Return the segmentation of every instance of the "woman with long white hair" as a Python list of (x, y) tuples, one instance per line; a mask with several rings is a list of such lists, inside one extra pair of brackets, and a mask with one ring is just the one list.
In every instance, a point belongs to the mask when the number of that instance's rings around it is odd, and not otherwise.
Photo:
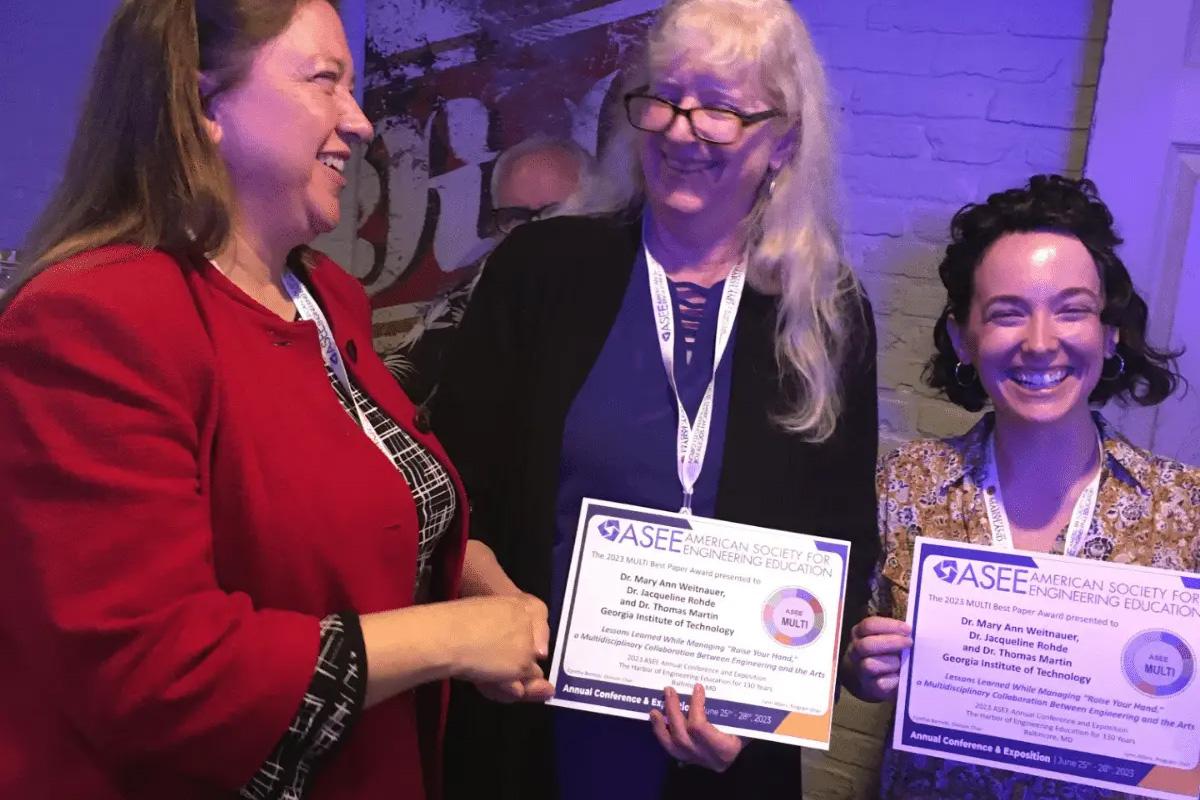
[[(650, 32), (643, 59), (628, 68), (621, 131), (609, 145), (606, 162), (631, 161), (626, 201), (616, 215), (541, 220), (518, 228), (493, 254), (467, 314), (432, 411), (434, 428), (460, 466), (473, 501), (473, 535), (491, 543), (499, 562), (479, 583), (518, 587), (548, 602), (555, 620), (561, 604), (582, 497), (592, 497), (774, 528), (851, 539), (848, 616), (856, 622), (877, 546), (872, 475), (877, 443), (875, 340), (869, 307), (841, 254), (833, 207), (833, 154), (825, 76), (804, 24), (787, 0), (677, 0), (666, 4)], [(662, 707), (647, 722), (534, 706), (487, 709), (467, 689), (459, 693), (448, 741), (450, 797), (725, 797), (796, 796), (800, 789), (800, 750), (770, 743), (750, 742), (717, 730), (705, 717), (704, 686), (666, 687)], [(682, 468), (676, 433), (684, 428), (708, 439), (698, 476)], [(659, 347), (664, 326), (673, 330), (669, 346)]]

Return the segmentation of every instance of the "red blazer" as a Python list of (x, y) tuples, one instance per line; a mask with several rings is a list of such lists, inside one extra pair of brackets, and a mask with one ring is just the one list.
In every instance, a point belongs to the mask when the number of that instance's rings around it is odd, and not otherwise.
[[(347, 415), (326, 378), (313, 322), (285, 322), (253, 301), (207, 263), (183, 264), (160, 252), (116, 245), (80, 255), (48, 270), (22, 289), (0, 317), (0, 798), (226, 798), (258, 769), (295, 716), (316, 664), (320, 617), (339, 611), (366, 613), (411, 605), (416, 571), (416, 515), (410, 492), (402, 477)], [(437, 794), (445, 685), (398, 696), (363, 713), (342, 749), (326, 763), (315, 783), (313, 798), (419, 798)], [(358, 282), (324, 258), (308, 275), (357, 385), (450, 469), (438, 441), (414, 422), (415, 410), (371, 348), (369, 304)], [(467, 517), (462, 512), (441, 545), (434, 578), (435, 600), (457, 595)], [(452, 469), (461, 510), (467, 508), (461, 485)]]

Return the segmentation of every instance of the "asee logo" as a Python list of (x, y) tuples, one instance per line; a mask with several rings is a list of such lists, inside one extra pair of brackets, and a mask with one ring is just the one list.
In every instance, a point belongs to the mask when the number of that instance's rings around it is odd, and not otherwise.
[(614, 519), (608, 519), (600, 524), (598, 527), (599, 532), (604, 539), (611, 541), (615, 541), (621, 533), (620, 523)]
[(641, 524), (609, 518), (597, 523), (596, 530), (602, 538), (615, 544), (678, 553), (682, 551), (684, 533), (681, 529), (646, 523)]
[(955, 586), (969, 585), (979, 589), (1018, 594), (1026, 594), (1031, 569), (992, 563), (976, 564), (968, 560), (961, 564), (952, 559), (944, 559), (933, 567), (934, 574), (941, 580)]
[(934, 567), (934, 572), (937, 577), (949, 583), (953, 583), (958, 574), (958, 566), (956, 561), (950, 559), (946, 559)]

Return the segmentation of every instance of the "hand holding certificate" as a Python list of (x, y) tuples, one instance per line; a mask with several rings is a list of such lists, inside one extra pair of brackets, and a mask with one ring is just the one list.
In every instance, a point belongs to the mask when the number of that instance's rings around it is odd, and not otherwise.
[(729, 733), (827, 749), (849, 547), (847, 542), (585, 499), (582, 509), (550, 678), (556, 689), (554, 705), (644, 719), (651, 709), (661, 709), (665, 686), (691, 687), (698, 683), (706, 688), (705, 712), (712, 723)]
[(902, 668), (894, 740), (896, 748), (1158, 798), (1196, 798), (1200, 790), (1200, 681), (1196, 680), (1196, 649), (1200, 644), (1200, 576), (1086, 559), (1018, 552), (917, 538), (907, 618), (913, 629), (914, 645)]

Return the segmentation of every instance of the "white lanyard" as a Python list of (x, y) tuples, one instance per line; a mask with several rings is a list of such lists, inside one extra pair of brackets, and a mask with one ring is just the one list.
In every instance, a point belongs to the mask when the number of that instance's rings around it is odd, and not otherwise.
[(311, 321), (316, 325), (320, 347), (325, 364), (332, 370), (336, 378), (343, 388), (361, 428), (370, 440), (391, 460), (391, 454), (383, 441), (356, 401), (352, 384), (328, 322), (322, 310), (306, 287), (291, 271), (287, 270), (283, 275), (283, 286), (289, 297), (293, 302), (301, 319)]
[(681, 513), (690, 514), (694, 487), (702, 470), (707, 448), (713, 409), (717, 370), (730, 338), (745, 282), (745, 269), (743, 264), (736, 265), (726, 279), (718, 315), (712, 374), (693, 423), (689, 421), (689, 417), (680, 397), (674, 373), (674, 349), (675, 331), (673, 303), (664, 269), (644, 245), (644, 251), (648, 269), (650, 293), (661, 355), (668, 381), (676, 400), (678, 417), (676, 447), (678, 477), (683, 490)]
[[(995, 438), (991, 436), (986, 446), (988, 451), (987, 470), (983, 485), (983, 499), (992, 535), (992, 546), (1002, 549), (1014, 550), (1013, 539), (1001, 491), (995, 455)], [(1102, 469), (1098, 469), (1095, 476), (1086, 486), (1076, 501), (1071, 516), (1064, 548), (1064, 555), (1076, 557), (1081, 550), (1094, 518)], [(1101, 440), (1099, 452), (1102, 466), (1104, 455), (1103, 444)]]

